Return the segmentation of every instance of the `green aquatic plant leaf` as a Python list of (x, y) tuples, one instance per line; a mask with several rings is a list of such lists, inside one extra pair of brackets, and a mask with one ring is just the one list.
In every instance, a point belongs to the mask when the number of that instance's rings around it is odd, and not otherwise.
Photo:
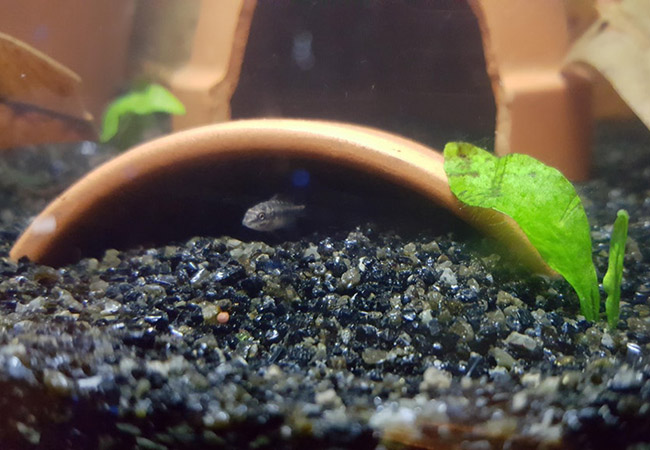
[(623, 266), (625, 250), (625, 245), (627, 240), (629, 216), (626, 210), (619, 210), (614, 224), (610, 242), (608, 269), (603, 279), (603, 287), (607, 295), (605, 306), (607, 319), (609, 327), (613, 329), (618, 325), (620, 311), (619, 307), (620, 299), (620, 289), (622, 278)]
[(161, 85), (157, 84), (148, 84), (144, 88), (132, 90), (110, 103), (105, 112), (103, 119), (100, 137), (100, 142), (107, 142), (117, 134), (122, 120), (129, 115), (147, 116), (156, 113), (165, 113), (177, 115), (185, 114), (185, 107), (174, 95)]
[(574, 288), (580, 300), (581, 311), (587, 320), (595, 321), (598, 317), (600, 301), (596, 271), (592, 261), (590, 227), (583, 206), (572, 184), (557, 170), (542, 163), (528, 155), (512, 154), (499, 158), (484, 150), (467, 143), (453, 142), (446, 145), (444, 151), (444, 168), (449, 180), (450, 189), (459, 200), (468, 205), (496, 210), (514, 219), (549, 266), (563, 276)]

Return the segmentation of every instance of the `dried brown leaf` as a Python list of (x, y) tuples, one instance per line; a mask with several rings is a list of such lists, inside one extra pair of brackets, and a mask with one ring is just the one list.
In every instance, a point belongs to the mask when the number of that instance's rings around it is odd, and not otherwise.
[(647, 85), (650, 78), (650, 11), (647, 0), (620, 0), (622, 1), (604, 2), (598, 5), (599, 18), (573, 45), (567, 57), (567, 63), (585, 63), (595, 68), (610, 82), (616, 91), (648, 128), (650, 128), (650, 90)]

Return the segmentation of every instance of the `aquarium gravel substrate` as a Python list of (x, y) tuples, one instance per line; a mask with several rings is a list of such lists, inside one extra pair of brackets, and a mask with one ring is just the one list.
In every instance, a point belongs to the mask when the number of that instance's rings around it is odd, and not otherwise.
[(421, 234), (402, 238), (399, 230), (384, 230), (371, 219), (348, 229), (315, 233), (299, 239), (275, 242), (204, 236), (152, 248), (107, 252), (58, 269), (8, 258), (9, 249), (30, 218), (67, 184), (109, 155), (88, 142), (71, 150), (32, 148), (2, 156), (0, 230), (0, 449), (247, 448), (261, 449), (306, 448), (650, 448), (650, 140), (644, 131), (612, 129), (600, 136), (596, 145), (594, 180), (577, 186), (591, 220), (595, 262), (601, 279), (606, 269), (609, 237), (617, 209), (625, 208), (631, 214), (619, 329), (609, 331), (604, 320), (593, 324), (580, 317), (577, 297), (566, 282), (532, 275), (506, 265), (500, 255), (469, 244), (452, 230), (441, 235)]

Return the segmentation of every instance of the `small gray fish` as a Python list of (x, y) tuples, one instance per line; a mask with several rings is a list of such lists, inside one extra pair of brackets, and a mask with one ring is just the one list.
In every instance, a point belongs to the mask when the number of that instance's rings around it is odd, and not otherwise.
[(297, 205), (288, 201), (282, 200), (276, 195), (269, 200), (257, 204), (248, 209), (243, 217), (242, 224), (246, 227), (258, 231), (272, 232), (292, 224), (306, 207), (303, 205)]

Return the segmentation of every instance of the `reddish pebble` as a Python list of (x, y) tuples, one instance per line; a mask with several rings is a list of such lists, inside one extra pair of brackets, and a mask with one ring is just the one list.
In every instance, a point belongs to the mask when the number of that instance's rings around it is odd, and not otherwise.
[(229, 320), (229, 313), (225, 311), (222, 311), (217, 314), (217, 320), (220, 324), (224, 324), (228, 322)]

